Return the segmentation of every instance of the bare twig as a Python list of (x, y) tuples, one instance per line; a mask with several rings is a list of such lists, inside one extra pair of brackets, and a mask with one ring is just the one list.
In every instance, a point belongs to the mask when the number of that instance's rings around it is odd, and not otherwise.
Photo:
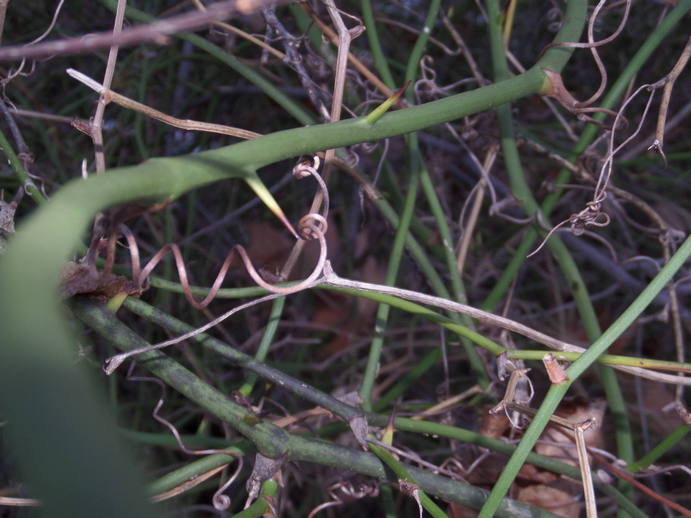
[[(347, 56), (348, 60), (353, 66), (358, 71), (383, 94), (387, 97), (391, 97), (395, 92), (390, 89), (364, 64), (352, 53), (348, 52)], [(307, 2), (300, 2), (300, 6), (309, 14), (311, 18), (319, 28), (329, 39), (335, 45), (339, 46), (339, 36), (315, 14)]]
[[(462, 277), (466, 259), (470, 247), (470, 243), (481, 207), (484, 194), (489, 182), (489, 173), (497, 156), (498, 146), (495, 144), (488, 150), (482, 165), (483, 175), (471, 192), (466, 203), (464, 203), (463, 208), (459, 217), (459, 226), (461, 233), (459, 240), (456, 264), (459, 273)], [(473, 203), (467, 221), (465, 221), (465, 213), (468, 202), (473, 198)]]
[(672, 90), (677, 79), (686, 66), (691, 55), (691, 38), (690, 36), (680, 56), (672, 70), (666, 77), (661, 100), (656, 130), (656, 137), (654, 141), (648, 149), (656, 149), (661, 155), (667, 166), (667, 160), (663, 149), (664, 143), (664, 137), (666, 121)]
[[(350, 43), (352, 39), (362, 32), (362, 25), (360, 24), (351, 32), (345, 25), (338, 10), (332, 0), (324, 0), (330, 15), (338, 33), (338, 48), (334, 84), (330, 114), (330, 123), (340, 120), (342, 108), (342, 102)], [(281, 277), (287, 278), (302, 251), (305, 244), (304, 240), (298, 240), (293, 247), (291, 253), (282, 270)], [(325, 151), (323, 175), (324, 181), (328, 183), (330, 176), (330, 168), (335, 156), (335, 149), (329, 149)], [(310, 210), (312, 214), (317, 213), (324, 200), (326, 190), (317, 192), (313, 199)], [(280, 28), (280, 23), (274, 19), (273, 24)], [(275, 18), (272, 11), (270, 15)]]
[(99, 93), (106, 103), (113, 102), (125, 108), (133, 110), (177, 128), (192, 131), (201, 131), (227, 135), (244, 139), (253, 139), (261, 136), (261, 134), (247, 130), (224, 125), (204, 122), (187, 119), (180, 119), (169, 115), (110, 90), (105, 88), (100, 84), (79, 71), (72, 69), (66, 69), (67, 74)]
[(0, 0), (0, 42), (1, 42), (4, 29), (6, 12), (8, 4), (9, 4), (9, 0)]
[[(213, 21), (212, 25), (237, 35), (253, 43), (280, 60), (285, 60), (285, 54), (252, 35), (236, 27), (226, 23), (218, 21)], [(206, 11), (206, 6), (199, 0), (192, 0), (192, 2), (199, 11)]]
[[(339, 277), (333, 270), (329, 261), (324, 264), (324, 275), (315, 286), (319, 284), (353, 289), (357, 291), (370, 291), (390, 295), (415, 302), (449, 311), (468, 315), (486, 324), (499, 327), (519, 334), (558, 351), (583, 353), (585, 349), (574, 344), (552, 337), (513, 320), (490, 313), (474, 307), (462, 304), (443, 298), (395, 287), (352, 280)], [(686, 386), (691, 386), (691, 377), (682, 378), (672, 375), (649, 371), (643, 368), (619, 365), (612, 365), (612, 367), (627, 373), (656, 381), (672, 384), (682, 384)]]
[[(119, 47), (116, 45), (110, 46), (107, 64), (102, 83), (102, 90), (100, 94), (95, 113), (90, 126), (90, 132), (94, 145), (96, 164), (96, 172), (101, 173), (105, 171), (105, 159), (103, 145), (102, 124), (106, 106), (108, 102), (105, 97), (112, 83)], [(127, 0), (118, 0), (114, 24), (112, 33), (114, 40), (121, 34)]]
[(52, 56), (89, 52), (113, 46), (124, 47), (144, 43), (164, 44), (168, 42), (167, 36), (180, 32), (198, 29), (214, 21), (226, 19), (237, 14), (248, 14), (268, 4), (274, 4), (277, 0), (237, 0), (218, 2), (207, 7), (205, 12), (192, 12), (124, 30), (116, 36), (112, 31), (86, 35), (47, 42), (39, 45), (19, 45), (0, 48), (0, 61), (12, 61), (24, 59), (34, 59)]

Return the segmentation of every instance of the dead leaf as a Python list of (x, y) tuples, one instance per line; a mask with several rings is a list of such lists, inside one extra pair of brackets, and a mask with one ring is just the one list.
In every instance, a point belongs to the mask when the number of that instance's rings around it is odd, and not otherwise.
[(564, 518), (579, 518), (581, 508), (581, 504), (571, 495), (559, 489), (539, 484), (541, 485), (532, 485), (518, 490), (517, 499), (523, 502), (553, 513)]
[(501, 438), (509, 428), (510, 422), (505, 412), (491, 413), (488, 410), (482, 413), (480, 432), (483, 436), (485, 436), (497, 439)]
[(60, 281), (60, 293), (63, 298), (68, 298), (78, 294), (84, 294), (107, 300), (120, 293), (126, 293), (130, 295), (137, 295), (141, 293), (141, 289), (136, 284), (125, 277), (99, 271), (94, 266), (70, 261), (63, 266)]
[[(588, 401), (581, 399), (570, 399), (564, 401), (555, 414), (575, 424), (580, 423), (592, 418), (596, 419), (595, 425), (585, 431), (584, 436), (587, 446), (600, 447), (602, 443), (601, 427), (607, 403), (603, 400)], [(576, 466), (578, 465), (578, 457), (574, 445), (573, 432), (568, 430), (568, 435), (561, 432), (560, 427), (555, 426), (546, 429), (540, 439), (554, 444), (537, 444), (535, 448), (536, 453), (560, 459), (564, 462)], [(563, 443), (563, 447), (558, 445)]]
[(14, 218), (17, 205), (15, 202), (8, 203), (0, 199), (0, 230), (9, 233), (15, 233)]

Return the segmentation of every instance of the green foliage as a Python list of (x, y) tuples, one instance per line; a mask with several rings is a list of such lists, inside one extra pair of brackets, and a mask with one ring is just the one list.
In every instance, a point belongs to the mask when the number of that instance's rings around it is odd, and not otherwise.
[[(346, 78), (346, 103), (353, 113), (370, 114), (318, 125), (328, 107), (336, 48), (311, 35), (312, 48), (302, 40), (266, 39), (275, 49), (300, 48), (301, 62), (268, 58), (248, 41), (214, 31), (176, 32), (161, 45), (146, 44), (120, 49), (112, 89), (179, 117), (226, 124), (266, 135), (239, 143), (223, 135), (185, 133), (110, 105), (103, 138), (108, 171), (80, 178), (81, 159), (93, 153), (91, 138), (47, 121), (16, 125), (9, 114), (0, 134), (0, 147), (9, 164), (0, 175), (0, 186), (17, 201), (16, 231), (0, 228), (0, 404), (3, 457), (12, 463), (0, 486), (25, 482), (28, 494), (41, 499), (43, 516), (153, 516), (167, 511), (147, 504), (147, 498), (179, 488), (219, 467), (256, 454), (254, 471), (240, 470), (227, 515), (258, 516), (271, 510), (301, 517), (351, 484), (347, 471), (367, 476), (377, 488), (406, 479), (424, 508), (437, 517), (454, 514), (440, 499), (481, 509), (481, 516), (552, 516), (547, 512), (505, 497), (526, 461), (573, 479), (581, 478), (575, 467), (531, 451), (572, 385), (592, 399), (604, 392), (613, 418), (616, 445), (606, 444), (634, 470), (642, 469), (677, 445), (689, 427), (679, 427), (649, 454), (634, 445), (646, 428), (630, 422), (624, 391), (610, 366), (589, 374), (593, 364), (688, 370), (688, 364), (669, 346), (658, 361), (635, 357), (645, 350), (605, 355), (652, 303), (676, 300), (668, 288), (691, 254), (691, 237), (669, 246), (675, 225), (683, 230), (688, 142), (669, 134), (670, 169), (655, 168), (678, 186), (680, 195), (640, 173), (652, 162), (622, 161), (615, 182), (672, 220), (656, 230), (663, 242), (630, 232), (649, 222), (639, 213), (609, 207), (616, 230), (594, 228), (621, 250), (621, 257), (597, 271), (597, 252), (581, 255), (555, 233), (540, 256), (526, 265), (524, 256), (545, 236), (551, 214), (580, 209), (589, 197), (564, 196), (572, 169), (559, 171), (549, 191), (541, 183), (555, 166), (604, 158), (592, 144), (606, 116), (599, 112), (582, 128), (572, 113), (564, 114), (580, 136), (575, 143), (536, 104), (538, 94), (555, 93), (548, 72), (561, 74), (579, 99), (598, 78), (574, 85), (573, 74), (596, 68), (571, 47), (554, 45), (540, 55), (545, 30), (530, 40), (529, 24), (545, 24), (535, 6), (519, 4), (513, 26), (506, 26), (499, 1), (487, 1), (487, 22), (469, 6), (445, 11), (441, 1), (410, 3), (410, 11), (396, 13), (414, 32), (388, 23), (385, 2), (336, 2), (365, 20), (367, 38), (356, 39), (351, 50), (393, 89), (409, 82), (403, 107), (372, 92), (364, 75)], [(512, 285), (510, 317), (534, 307), (558, 315), (534, 326), (566, 341), (587, 340), (586, 352), (569, 354), (568, 383), (550, 385), (542, 374), (535, 375), (542, 400), (517, 446), (480, 434), (474, 421), (461, 427), (464, 411), (478, 420), (487, 413), (482, 404), (500, 399), (497, 371), (505, 360), (536, 359), (528, 338), (506, 339), (451, 309), (446, 316), (389, 291), (328, 285), (275, 299), (269, 313), (262, 306), (234, 318), (213, 336), (196, 335), (194, 345), (139, 354), (137, 364), (173, 390), (161, 396), (156, 384), (136, 384), (121, 369), (105, 382), (99, 364), (116, 350), (128, 351), (163, 340), (161, 327), (177, 336), (231, 308), (224, 299), (266, 294), (254, 287), (223, 288), (203, 317), (174, 294), (184, 291), (171, 260), (150, 278), (149, 304), (120, 294), (112, 309), (84, 296), (68, 302), (60, 294), (67, 260), (98, 255), (88, 232), (96, 221), (127, 222), (143, 253), (150, 256), (169, 240), (180, 241), (195, 295), (206, 295), (230, 245), (247, 239), (265, 278), (284, 234), (266, 208), (285, 222), (305, 213), (304, 187), (280, 187), (287, 163), (335, 148), (342, 159), (326, 166), (351, 172), (326, 175), (332, 204), (328, 257), (343, 277), (370, 279), (495, 311)], [(635, 12), (626, 27), (637, 30), (636, 53), (614, 43), (606, 59), (610, 82), (600, 107), (617, 110), (629, 82), (638, 75), (667, 75), (678, 55), (662, 46), (691, 8), (691, 0), (681, 0), (656, 27)], [(88, 119), (95, 95), (64, 77), (65, 63), (102, 78), (103, 63), (82, 56), (52, 58), (3, 85), (17, 107)], [(475, 444), (511, 457), (494, 480), (469, 484), (416, 466), (375, 444), (367, 450), (365, 438), (388, 423), (397, 430), (393, 444), (436, 464), (468, 454), (459, 444)], [(511, 223), (494, 217), (501, 201), (479, 214), (466, 269), (458, 271), (458, 244), (468, 220), (460, 205), (476, 196), (478, 165), (490, 170), (500, 144), (500, 155), (487, 188), (517, 199), (519, 208), (508, 208)], [(89, 5), (94, 14), (64, 9), (52, 38), (112, 28), (110, 11)], [(187, 443), (210, 448), (199, 461), (167, 448), (161, 419), (150, 411), (159, 398)], [(471, 388), (477, 396), (456, 415), (446, 409), (444, 423), (396, 416), (435, 406), (438, 391), (446, 398)], [(10, 3), (3, 41), (18, 44), (50, 22)], [(554, 43), (579, 41), (587, 21), (587, 2), (568, 0)], [(631, 515), (644, 516), (638, 495), (622, 482), (618, 489), (595, 476), (595, 486)], [(613, 275), (636, 284), (635, 293), (615, 294), (603, 311), (590, 295)], [(363, 500), (353, 513), (381, 514), (382, 507), (417, 516), (416, 504), (397, 502), (385, 490), (378, 501)], [(307, 14), (295, 5), (275, 11), (287, 32), (315, 31)], [(661, 257), (660, 269), (639, 282), (621, 266), (625, 257)], [(128, 23), (151, 23), (164, 11), (159, 1), (126, 8)], [(514, 31), (509, 50), (533, 65), (520, 74), (509, 67), (503, 36)], [(209, 482), (183, 494), (181, 507), (209, 501)], [(264, 19), (256, 15), (229, 20), (249, 32), (264, 32)], [(257, 478), (259, 499), (243, 511), (244, 482)], [(332, 496), (310, 478), (315, 473), (336, 475)], [(238, 210), (232, 237), (212, 220)], [(449, 91), (438, 87), (492, 70), (494, 83), (474, 77)], [(129, 275), (120, 245), (116, 245), (116, 272)], [(457, 34), (475, 34), (464, 58)], [(378, 304), (377, 317), (366, 316), (361, 306), (368, 300)], [(531, 152), (524, 143), (529, 140), (545, 143), (546, 153)], [(327, 3), (313, 3), (321, 20), (328, 20)], [(361, 164), (343, 164), (349, 152), (361, 154)], [(110, 218), (126, 207), (137, 219)], [(368, 157), (361, 146), (377, 142), (380, 147)], [(156, 481), (152, 472), (177, 466)], [(370, 197), (357, 208), (362, 185)], [(685, 310), (676, 303), (673, 327)], [(369, 347), (358, 350), (355, 338), (361, 335)], [(635, 102), (625, 116), (644, 111)], [(294, 462), (309, 475), (295, 475)], [(203, 240), (185, 244), (199, 231)], [(112, 11), (116, 0), (101, 0)], [(165, 204), (164, 212), (144, 209)], [(568, 337), (583, 327), (585, 336)], [(688, 95), (688, 84), (675, 90)]]

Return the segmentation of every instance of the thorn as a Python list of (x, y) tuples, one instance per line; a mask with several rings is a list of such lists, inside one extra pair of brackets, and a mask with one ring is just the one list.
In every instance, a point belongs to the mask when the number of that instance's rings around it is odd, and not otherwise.
[(392, 95), (365, 117), (366, 122), (371, 125), (375, 124), (393, 105), (397, 103), (410, 84), (410, 81), (408, 81), (399, 89)]

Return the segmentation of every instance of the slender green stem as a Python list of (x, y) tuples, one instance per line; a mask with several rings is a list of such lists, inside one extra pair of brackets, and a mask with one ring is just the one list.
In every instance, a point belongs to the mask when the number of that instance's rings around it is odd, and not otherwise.
[(657, 275), (621, 315), (590, 347), (584, 354), (566, 370), (569, 381), (560, 385), (552, 385), (538, 411), (496, 483), (480, 514), (480, 518), (488, 518), (494, 515), (501, 500), (506, 494), (514, 479), (565, 394), (573, 382), (627, 329), (672, 278), (677, 271), (691, 255), (691, 236), (682, 245)]
[[(147, 490), (150, 495), (154, 495), (168, 491), (205, 473), (213, 469), (227, 464), (233, 462), (233, 458), (226, 454), (220, 453), (205, 456), (189, 463), (157, 479), (148, 486)], [(242, 449), (225, 445), (219, 445), (218, 448), (240, 455), (244, 455), (253, 449), (249, 445)]]
[(397, 477), (400, 487), (402, 481), (412, 486), (410, 490), (412, 494), (407, 495), (417, 499), (419, 504), (435, 518), (448, 518), (448, 516), (434, 501), (429, 498), (426, 493), (417, 487), (417, 483), (410, 475), (404, 465), (399, 462), (394, 456), (381, 446), (368, 442), (368, 448), (392, 470)]
[[(676, 372), (684, 372), (691, 373), (691, 363), (681, 363), (677, 362), (617, 355), (604, 354), (597, 358), (598, 362), (608, 365), (622, 365), (638, 367), (656, 370), (662, 370)], [(525, 350), (510, 350), (506, 352), (507, 358), (534, 360), (541, 360), (551, 351)], [(564, 358), (570, 361), (574, 361), (580, 358), (583, 353), (573, 352), (550, 352), (560, 358)]]
[[(414, 134), (407, 137), (409, 157), (409, 173), (405, 201), (390, 256), (384, 283), (393, 286), (396, 282), (406, 240), (414, 212), (422, 167), (419, 154), (417, 138)], [(390, 306), (386, 304), (379, 304), (375, 318), (375, 328), (364, 375), (360, 386), (359, 393), (363, 401), (362, 406), (367, 411), (372, 409), (372, 394), (381, 356), (386, 328), (390, 311)], [(412, 50), (406, 71), (405, 81), (411, 81), (415, 78), (421, 57), (442, 0), (432, 0), (423, 28)], [(411, 101), (413, 92), (409, 90), (406, 95)]]
[[(501, 142), (505, 163), (511, 183), (512, 192), (529, 216), (534, 216), (539, 212), (540, 208), (529, 187), (523, 171), (515, 138), (510, 105), (506, 104), (497, 108), (502, 137)], [(548, 244), (558, 263), (576, 302), (578, 311), (589, 339), (594, 340), (600, 336), (601, 330), (585, 284), (573, 258), (561, 240), (555, 235)], [(627, 461), (633, 459), (633, 449), (632, 436), (624, 399), (614, 373), (611, 369), (601, 368), (600, 373), (611, 412), (616, 425), (615, 430), (619, 456)], [(505, 53), (505, 47), (502, 35), (502, 28), (499, 22), (500, 17), (499, 6), (497, 0), (489, 0), (488, 5), (489, 29), (495, 81), (506, 80), (510, 75)], [(544, 213), (542, 219), (548, 221)]]
[(265, 513), (270, 511), (271, 506), (269, 504), (276, 496), (278, 489), (277, 481), (270, 479), (263, 482), (260, 491), (259, 496), (255, 502), (246, 509), (238, 513), (233, 515), (233, 518), (261, 518)]
[(382, 49), (371, 3), (371, 0), (361, 0), (361, 7), (363, 19), (366, 27), (366, 33), (375, 66), (383, 82), (391, 89), (395, 89), (395, 82), (392, 75), (385, 56)]
[[(411, 220), (413, 216), (419, 183), (419, 163), (414, 159), (410, 166), (410, 173), (408, 177), (408, 189), (399, 225), (396, 231), (384, 283), (388, 285), (394, 285), (397, 277), (403, 253), (404, 246), (408, 233)], [(360, 396), (363, 400), (362, 407), (368, 411), (372, 409), (372, 393), (383, 347), (384, 336), (391, 306), (380, 302), (375, 318), (375, 327), (365, 370), (359, 391)]]
[[(279, 325), (285, 304), (286, 297), (281, 297), (274, 300), (269, 317), (269, 319), (254, 357), (256, 362), (264, 362), (274, 338)], [(246, 382), (238, 391), (245, 396), (249, 396), (255, 385), (257, 378), (256, 373), (251, 373)]]
[[(151, 351), (137, 356), (140, 364), (187, 398), (229, 424), (253, 443), (262, 454), (274, 458), (283, 457), (287, 460), (306, 461), (362, 473), (386, 481), (384, 468), (376, 456), (357, 450), (330, 443), (292, 435), (284, 430), (264, 421), (233, 402), (225, 395), (207, 384), (185, 368), (159, 351)], [(122, 351), (134, 349), (147, 344), (139, 336), (123, 324), (108, 309), (83, 298), (74, 301), (72, 308), (78, 318)], [(410, 466), (408, 470), (424, 491), (451, 501), (459, 502), (478, 508), (484, 500), (486, 493), (470, 485), (454, 481)], [(507, 501), (502, 503), (497, 516), (555, 516), (517, 502)]]
[[(257, 375), (289, 390), (295, 394), (319, 406), (326, 408), (346, 421), (361, 415), (361, 411), (344, 403), (329, 395), (307, 386), (304, 382), (291, 377), (257, 359), (251, 357), (206, 334), (194, 335), (193, 339), (212, 351)], [(122, 304), (130, 311), (177, 334), (189, 333), (193, 328), (187, 324), (138, 299), (130, 297)]]
[[(475, 113), (541, 91), (546, 77), (539, 67), (546, 63), (559, 72), (571, 55), (563, 49), (550, 49), (534, 68), (510, 80), (422, 105), (386, 114), (371, 127), (360, 119), (283, 131), (254, 140), (190, 156), (152, 159), (141, 164), (70, 182), (57, 191), (47, 203), (21, 224), (0, 264), (0, 309), (5, 347), (0, 348), (0, 403), (13, 431), (8, 435), (19, 465), (37, 496), (48, 501), (53, 498), (64, 515), (78, 516), (86, 508), (83, 493), (94, 494), (97, 502), (91, 515), (105, 516), (103, 509), (131, 516), (150, 515), (149, 510), (135, 503), (144, 501), (140, 482), (131, 492), (128, 485), (136, 481), (132, 464), (117, 446), (117, 436), (88, 377), (75, 366), (72, 353), (74, 341), (60, 312), (56, 293), (62, 262), (73, 251), (94, 214), (111, 206), (136, 200), (156, 202), (173, 199), (192, 189), (234, 176), (253, 180), (256, 168), (290, 157), (406, 133)], [(58, 493), (50, 470), (43, 469), (47, 462), (60, 466), (83, 491), (78, 494)], [(584, 21), (574, 16), (569, 18), (556, 37), (570, 41), (578, 38)], [(109, 503), (103, 495), (106, 487), (114, 500)], [(132, 502), (123, 499), (123, 494), (132, 495)]]
[[(305, 383), (271, 367), (267, 366), (213, 338), (203, 334), (195, 337), (195, 341), (267, 380), (292, 392), (300, 397), (337, 415), (345, 422), (362, 414), (358, 408), (349, 406), (337, 399), (312, 387), (305, 388)], [(515, 450), (515, 446), (468, 430), (433, 422), (403, 418), (396, 418), (394, 425), (397, 430), (451, 438), (462, 442), (471, 443), (491, 450), (509, 455)], [(191, 327), (136, 298), (128, 298), (123, 305), (138, 315), (166, 328), (178, 335), (191, 331)], [(535, 465), (576, 479), (580, 478), (579, 469), (554, 459), (530, 453), (526, 461)], [(622, 507), (630, 512), (636, 506), (613, 488), (594, 476), (597, 487), (616, 500)], [(369, 424), (375, 426), (385, 426), (388, 421), (387, 415), (365, 414)], [(388, 405), (387, 394), (374, 405), (380, 410)], [(172, 483), (159, 491), (167, 490), (178, 484)], [(205, 468), (210, 469), (220, 463), (210, 467), (204, 464)], [(179, 476), (190, 475), (186, 471)], [(213, 445), (220, 448), (224, 445)], [(178, 476), (173, 482), (180, 480)], [(207, 470), (203, 469), (198, 474)]]
[(16, 174), (21, 184), (20, 188), (26, 189), (26, 191), (39, 205), (46, 201), (45, 197), (44, 197), (33, 181), (28, 175), (21, 162), (18, 158), (12, 146), (1, 130), (0, 132), (0, 149), (4, 154), (10, 166)]
[(656, 446), (640, 459), (627, 465), (626, 469), (632, 473), (636, 473), (648, 467), (680, 441), (691, 431), (691, 424), (685, 424), (679, 426)]
[[(691, 8), (691, 0), (681, 0), (667, 15), (647, 38), (619, 75), (603, 99), (601, 108), (612, 109), (627, 89), (630, 82), (645, 64), (664, 39), (681, 20)], [(527, 231), (514, 255), (481, 307), (488, 310), (492, 309), (504, 295), (524, 261), (526, 256), (535, 245), (538, 235), (536, 229), (532, 228)], [(585, 127), (568, 160), (574, 162), (585, 150), (595, 137), (599, 128), (591, 123)], [(556, 189), (553, 193), (549, 194), (542, 203), (541, 209), (544, 217), (548, 217), (558, 202), (562, 193), (562, 189)], [(566, 169), (561, 169), (555, 179), (553, 184), (558, 185), (568, 183), (571, 175), (570, 171)], [(599, 122), (604, 121), (605, 113), (595, 113), (593, 119)]]

